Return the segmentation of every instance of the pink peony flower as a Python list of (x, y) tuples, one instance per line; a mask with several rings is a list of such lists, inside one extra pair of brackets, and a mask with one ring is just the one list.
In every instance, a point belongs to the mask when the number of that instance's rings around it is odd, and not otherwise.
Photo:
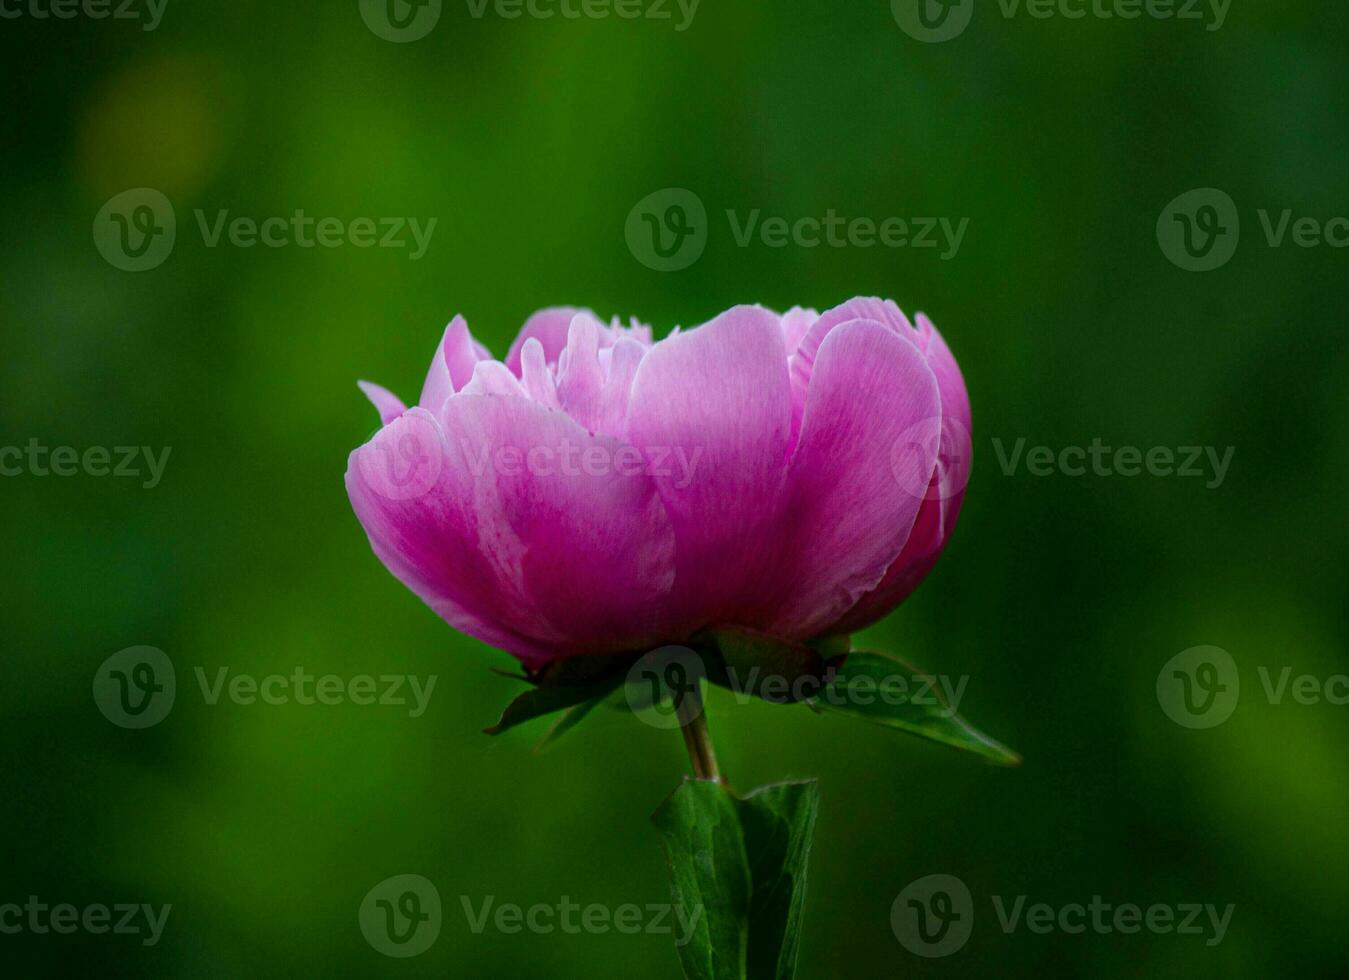
[(924, 315), (913, 325), (892, 301), (855, 299), (822, 315), (797, 308), (782, 316), (760, 307), (737, 306), (702, 326), (653, 344), (648, 326), (605, 324), (587, 310), (551, 309), (532, 316), (501, 363), (473, 339), (462, 317), (448, 326), (415, 408), (374, 384), (360, 383), (384, 422), (380, 432), (351, 455), (345, 481), (352, 505), (382, 563), (451, 625), (536, 667), (560, 658), (648, 649), (684, 641), (708, 625), (737, 625), (796, 642), (854, 631), (881, 618), (906, 598), (933, 566), (957, 520), (970, 468), (970, 405), (961, 373), (944, 340)]

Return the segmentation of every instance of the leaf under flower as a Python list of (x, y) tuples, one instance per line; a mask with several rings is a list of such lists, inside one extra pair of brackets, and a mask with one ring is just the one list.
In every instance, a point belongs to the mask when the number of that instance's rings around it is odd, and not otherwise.
[[(1023, 761), (1017, 753), (983, 733), (955, 712), (933, 677), (893, 655), (864, 652), (851, 653), (815, 704), (820, 708), (854, 716), (974, 754), (990, 762), (1004, 766), (1017, 766)], [(923, 680), (926, 686), (917, 697), (912, 690), (914, 680)]]
[(741, 799), (715, 781), (686, 780), (651, 817), (661, 835), (671, 874), (671, 896), (681, 911), (680, 921), (695, 923), (692, 934), (679, 937), (678, 952), (686, 976), (692, 980), (789, 980), (794, 977), (806, 884), (806, 874), (819, 799), (818, 785), (814, 780), (766, 786)]

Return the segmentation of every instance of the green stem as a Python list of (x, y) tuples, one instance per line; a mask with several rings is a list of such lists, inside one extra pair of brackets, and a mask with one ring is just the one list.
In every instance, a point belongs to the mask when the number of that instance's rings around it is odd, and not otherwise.
[(676, 710), (695, 778), (702, 780), (724, 782), (718, 769), (715, 753), (707, 724), (700, 681), (695, 680), (693, 684), (679, 699)]

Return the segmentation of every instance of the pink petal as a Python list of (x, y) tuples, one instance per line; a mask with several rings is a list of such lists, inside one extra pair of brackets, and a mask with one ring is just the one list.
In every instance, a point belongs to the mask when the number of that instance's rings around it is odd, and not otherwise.
[(854, 632), (880, 619), (907, 598), (934, 566), (957, 523), (970, 473), (972, 458), (970, 405), (965, 384), (958, 365), (940, 334), (925, 315), (919, 314), (917, 324), (921, 345), (938, 384), (942, 408), (941, 439), (936, 468), (909, 541), (880, 584), (857, 604), (834, 629), (840, 632)]
[(502, 614), (513, 599), (498, 595), (487, 559), (476, 551), (476, 529), (451, 493), (448, 449), (441, 427), (427, 410), (415, 408), (383, 428), (370, 442), (351, 453), (345, 480), (349, 498), (376, 555), (391, 572), (454, 628), (530, 663), (541, 663), (552, 656), (549, 647), (504, 625)]
[(642, 451), (652, 466), (654, 479), (671, 517), (679, 545), (676, 591), (682, 615), (701, 617), (700, 625), (718, 621), (737, 622), (741, 611), (758, 600), (777, 531), (773, 505), (784, 477), (791, 409), (784, 347), (777, 316), (759, 307), (736, 307), (699, 329), (662, 340), (645, 354), (633, 382), (628, 420), (628, 441)]
[(621, 337), (611, 349), (600, 353), (607, 354), (607, 369), (596, 420), (596, 431), (620, 438), (627, 431), (627, 420), (632, 386), (641, 363), (649, 348), (628, 337)]
[(839, 325), (855, 320), (870, 320), (884, 325), (911, 342), (917, 343), (916, 334), (908, 319), (893, 301), (870, 298), (855, 298), (824, 313), (808, 329), (791, 355), (790, 367), (794, 406), (792, 432), (793, 443), (798, 436), (812, 369), (819, 350), (826, 336)]
[(474, 367), (481, 358), (463, 316), (456, 316), (447, 327), (430, 367), (418, 405), (434, 414), (438, 413), (449, 397), (464, 386), (472, 378)]
[(406, 410), (404, 403), (395, 395), (380, 385), (366, 381), (358, 381), (358, 386), (375, 407), (380, 416), (382, 423), (386, 425), (403, 414)]
[(940, 333), (925, 315), (919, 314), (917, 319), (918, 329), (928, 363), (937, 380), (941, 398), (943, 422), (940, 456), (940, 485), (929, 494), (947, 502), (945, 526), (947, 535), (955, 525), (954, 514), (958, 509), (969, 480), (972, 462), (971, 409), (966, 385), (958, 364)]
[(594, 314), (589, 311), (566, 307), (557, 307), (542, 310), (532, 315), (526, 322), (510, 348), (505, 362), (508, 368), (519, 377), (521, 373), (521, 353), (525, 343), (530, 339), (536, 339), (542, 346), (546, 363), (555, 365), (567, 344), (570, 325), (577, 314), (586, 313), (594, 320)]
[(557, 389), (558, 397), (562, 409), (588, 431), (596, 432), (604, 383), (604, 372), (599, 359), (600, 327), (593, 317), (579, 313), (570, 324), (566, 348), (559, 357)]
[[(908, 540), (898, 558), (894, 561), (877, 587), (868, 593), (835, 625), (827, 629), (828, 633), (847, 634), (859, 631), (884, 617), (912, 593), (935, 565), (948, 535), (948, 529), (944, 524), (944, 503), (936, 499), (924, 500)], [(934, 486), (940, 479), (940, 474), (933, 474)], [(956, 513), (959, 508), (958, 500), (954, 505)]]
[(555, 379), (546, 362), (544, 350), (540, 341), (536, 338), (529, 338), (523, 346), (520, 353), (521, 373), (523, 386), (531, 399), (545, 407), (557, 410), (561, 408), (557, 393)]
[(776, 567), (777, 599), (765, 631), (791, 639), (808, 639), (829, 628), (880, 582), (907, 542), (936, 462), (920, 453), (896, 452), (898, 446), (935, 443), (941, 428), (941, 406), (936, 380), (916, 344), (875, 321), (853, 321), (831, 329), (815, 355), (798, 444), (791, 462), (782, 520), (783, 555)]
[(525, 389), (519, 380), (500, 362), (488, 360), (476, 363), (472, 378), (462, 389), (463, 394), (493, 395), (527, 397)]
[[(663, 616), (675, 575), (673, 531), (654, 487), (630, 449), (627, 463), (617, 440), (591, 435), (562, 413), (552, 412), (527, 399), (461, 394), (450, 399), (443, 413), (443, 454), (435, 481), (421, 495), (399, 500), (379, 466), (407, 458), (401, 445), (393, 457), (382, 448), (369, 460), (355, 456), (347, 478), (353, 504), (379, 556), (394, 573), (456, 627), (486, 639), (532, 664), (557, 657), (635, 649), (666, 640), (669, 623)], [(487, 628), (503, 634), (488, 640)]]
[(782, 327), (784, 339), (784, 345), (789, 358), (793, 355), (809, 330), (820, 319), (820, 314), (816, 310), (794, 307), (785, 314), (782, 319)]
[(651, 347), (653, 339), (653, 331), (651, 326), (641, 322), (634, 317), (630, 317), (628, 327), (622, 327), (618, 317), (615, 317), (611, 329), (616, 344), (623, 337), (634, 341), (645, 347)]

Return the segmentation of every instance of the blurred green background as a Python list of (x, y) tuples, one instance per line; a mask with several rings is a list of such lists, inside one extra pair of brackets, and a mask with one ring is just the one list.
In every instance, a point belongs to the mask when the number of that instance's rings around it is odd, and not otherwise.
[[(740, 302), (827, 307), (855, 294), (882, 294), (933, 316), (962, 364), (975, 410), (975, 468), (959, 529), (929, 582), (863, 639), (969, 681), (963, 711), (1026, 756), (1024, 768), (1006, 772), (860, 722), (711, 695), (710, 717), (724, 768), (739, 787), (817, 774), (823, 790), (799, 976), (1344, 976), (1343, 910), (1349, 903), (1348, 707), (1268, 702), (1257, 668), (1328, 678), (1346, 672), (1349, 252), (1265, 243), (1256, 209), (1328, 218), (1349, 213), (1349, 23), (1333, 4), (1236, 0), (1221, 31), (1193, 21), (1007, 17), (983, 1), (962, 37), (924, 44), (901, 31), (886, 1), (704, 0), (687, 31), (669, 20), (503, 18), (448, 0), (433, 32), (412, 44), (391, 43), (366, 26), (357, 3), (169, 3), (161, 22), (21, 17), (0, 20), (6, 107), (0, 115), (0, 445), (173, 447), (162, 483), (83, 476), (0, 478), (4, 535), (0, 902), (173, 904), (163, 936), (0, 934), (7, 975), (678, 977), (668, 936), (473, 933), (459, 896), (520, 904), (665, 902), (668, 885), (650, 815), (688, 767), (679, 738), (614, 712), (597, 715), (548, 755), (530, 753), (540, 725), (493, 740), (479, 733), (518, 686), (487, 671), (510, 660), (451, 631), (381, 567), (351, 512), (341, 481), (348, 453), (378, 422), (353, 382), (369, 377), (414, 400), (443, 325), (458, 311), (499, 357), (531, 310), (565, 302), (647, 319), (661, 334)], [(926, 249), (738, 247), (724, 215), (968, 216), (969, 231), (954, 259)], [(1227, 936), (1003, 934), (988, 896), (1037, 902), (1236, 903)], [(204, 246), (192, 211), (248, 216), (435, 217), (439, 225), (423, 259), (395, 249)], [(1227, 480), (1004, 475), (991, 444), (1087, 445), (1097, 436), (1110, 445), (1237, 447)], [(263, 674), (437, 674), (425, 715), (393, 707), (206, 704), (192, 671)], [(1169, 200), (1195, 187), (1221, 187), (1241, 208), (1242, 246), (1228, 266), (1204, 275), (1177, 269), (1159, 249), (1155, 224)], [(402, 872), (431, 878), (446, 904), (440, 940), (418, 959), (386, 959), (362, 939), (356, 909), (376, 882)], [(178, 667), (178, 701), (164, 722), (140, 732), (109, 724), (90, 697), (94, 670), (115, 651), (142, 643), (162, 648)], [(1203, 643), (1230, 650), (1243, 677), (1241, 706), (1219, 728), (1192, 732), (1167, 719), (1154, 692), (1158, 671), (1175, 653)], [(924, 961), (898, 944), (890, 906), (909, 881), (935, 872), (959, 876), (976, 896), (975, 932), (958, 955)], [(158, 269), (129, 274), (100, 257), (90, 226), (108, 198), (142, 186), (162, 191), (177, 208), (177, 247)], [(686, 270), (652, 272), (627, 249), (623, 225), (636, 202), (667, 186), (693, 190), (712, 216), (706, 253)]]

